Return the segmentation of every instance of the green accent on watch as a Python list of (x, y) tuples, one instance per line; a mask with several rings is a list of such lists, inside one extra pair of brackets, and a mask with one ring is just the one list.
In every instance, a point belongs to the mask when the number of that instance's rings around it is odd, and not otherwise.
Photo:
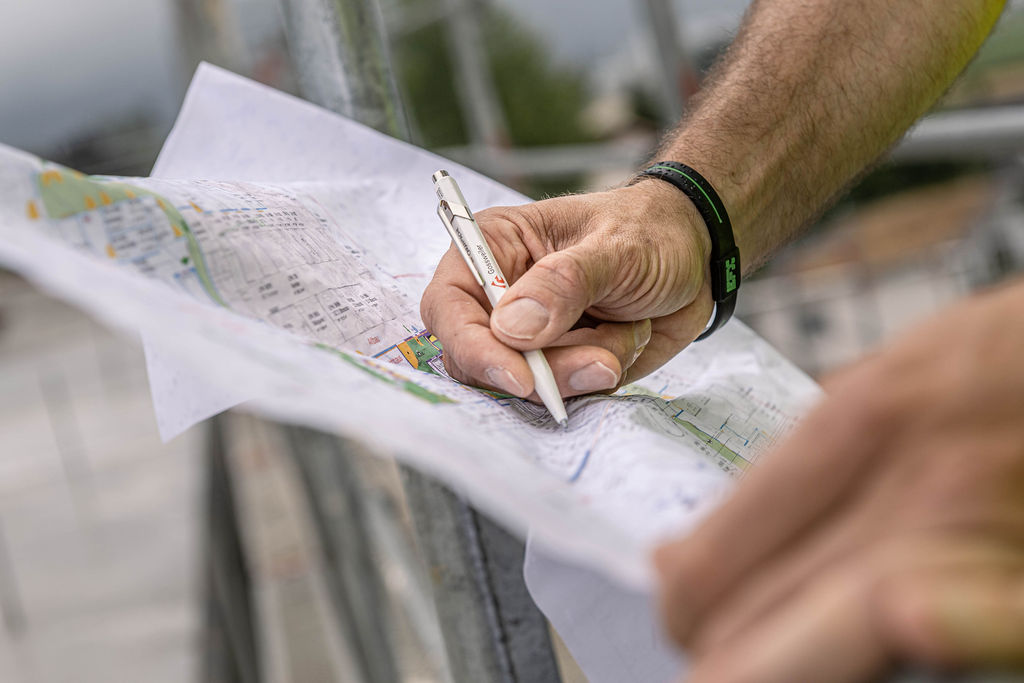
[(732, 257), (725, 262), (725, 276), (726, 294), (730, 293), (736, 290), (738, 285), (736, 274), (736, 258)]
[(723, 222), (721, 215), (719, 213), (715, 203), (708, 194), (701, 186), (698, 182), (686, 173), (670, 166), (660, 165), (655, 165), (646, 170), (663, 170), (675, 173), (684, 177), (692, 183), (704, 196), (713, 210), (719, 223)]
[(641, 171), (639, 177), (647, 176), (659, 179), (672, 185), (682, 192), (692, 201), (706, 226), (711, 240), (709, 259), (709, 281), (712, 299), (715, 303), (714, 316), (703, 332), (697, 337), (697, 341), (705, 339), (728, 321), (735, 309), (737, 294), (741, 281), (740, 255), (726, 208), (714, 187), (696, 170), (682, 163), (673, 161), (660, 161)]

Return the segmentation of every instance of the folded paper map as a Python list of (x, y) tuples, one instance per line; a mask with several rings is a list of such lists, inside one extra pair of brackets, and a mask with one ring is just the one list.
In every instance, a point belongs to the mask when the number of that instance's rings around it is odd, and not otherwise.
[(443, 479), (496, 518), (560, 553), (637, 587), (649, 582), (648, 553), (652, 543), (691, 524), (790, 429), (818, 392), (813, 383), (746, 327), (735, 321), (707, 341), (693, 345), (659, 371), (611, 395), (569, 399), (569, 429), (558, 428), (542, 406), (457, 383), (444, 374), (441, 345), (418, 317), (418, 299), (449, 239), (436, 217), (431, 172), (444, 167), (455, 173), (474, 207), (524, 202), (525, 198), (456, 164), (244, 79), (204, 65), (194, 83), (152, 178), (91, 177), (7, 147), (0, 147), (0, 262), (118, 328), (142, 335), (149, 347), (154, 399), (164, 432), (170, 434), (204, 416), (243, 401), (248, 411), (353, 437)]

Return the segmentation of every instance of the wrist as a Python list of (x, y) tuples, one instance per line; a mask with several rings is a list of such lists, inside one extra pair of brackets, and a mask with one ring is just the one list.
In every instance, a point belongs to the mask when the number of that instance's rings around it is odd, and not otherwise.
[(666, 273), (667, 280), (673, 282), (677, 300), (688, 304), (704, 291), (710, 298), (709, 277), (709, 267), (712, 245), (710, 234), (697, 208), (689, 198), (672, 186), (653, 178), (640, 177), (632, 184), (617, 190), (629, 205), (635, 207), (635, 218), (637, 225), (649, 231), (647, 236), (662, 254), (661, 265), (672, 272)]
[(726, 208), (730, 217), (735, 242), (742, 256), (742, 266), (744, 275), (762, 264), (769, 250), (758, 242), (757, 236), (749, 226), (760, 224), (758, 208), (767, 200), (761, 189), (767, 187), (763, 181), (767, 167), (756, 166), (763, 155), (752, 153), (739, 153), (734, 146), (713, 143), (697, 122), (693, 122), (677, 133), (673, 140), (657, 154), (659, 159), (678, 161), (693, 167), (714, 187)]
[(680, 162), (661, 160), (651, 164), (640, 172), (641, 176), (654, 178), (675, 188), (692, 202), (704, 223), (710, 238), (709, 284), (716, 311), (713, 320), (696, 341), (704, 340), (727, 322), (735, 309), (737, 293), (741, 278), (741, 260), (728, 211), (715, 187), (697, 169)]
[(710, 235), (696, 207), (691, 200), (674, 188), (653, 178), (639, 177), (630, 186), (621, 189), (631, 195), (631, 199), (639, 209), (639, 215), (647, 224), (658, 225), (670, 225), (678, 231), (678, 237), (694, 250), (694, 260), (706, 269), (711, 251), (711, 240)]

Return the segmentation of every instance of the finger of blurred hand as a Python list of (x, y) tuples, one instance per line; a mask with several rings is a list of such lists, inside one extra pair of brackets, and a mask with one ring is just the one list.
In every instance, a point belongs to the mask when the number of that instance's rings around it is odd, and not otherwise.
[(816, 683), (862, 683), (884, 667), (888, 658), (873, 626), (868, 596), (870, 584), (853, 573), (821, 577), (804, 589), (796, 598), (746, 633), (740, 642), (734, 641), (695, 660), (687, 683), (792, 683), (796, 681), (812, 681)]
[(829, 399), (814, 410), (772, 457), (770, 463), (755, 470), (741, 482), (733, 496), (687, 538), (659, 547), (653, 558), (661, 579), (663, 616), (671, 635), (682, 644), (689, 642), (695, 625), (728, 591), (784, 545), (815, 524), (816, 520), (842, 505), (858, 483), (889, 430), (885, 402), (875, 400), (870, 375), (839, 400)]
[(995, 541), (970, 534), (931, 535), (909, 542), (904, 538), (882, 539), (860, 549), (853, 560), (824, 571), (805, 581), (782, 605), (730, 639), (716, 643), (696, 661), (693, 680), (718, 682), (807, 680), (843, 683), (866, 680), (897, 659), (934, 666), (1013, 665), (1022, 663), (1024, 635), (1024, 553), (1013, 539)]
[(450, 249), (442, 259), (421, 301), (421, 316), (426, 326), (439, 340), (444, 350), (444, 362), (449, 374), (458, 381), (479, 386), (483, 385), (514, 396), (527, 397), (533, 392), (533, 376), (524, 357), (495, 338), (491, 330), (483, 292), (458, 253)]
[(1024, 663), (1024, 558), (1018, 558), (1014, 566), (970, 572), (940, 572), (908, 574), (885, 582), (875, 601), (883, 633), (901, 654), (937, 666), (1018, 666)]
[(863, 510), (863, 504), (817, 517), (811, 527), (803, 531), (795, 542), (787, 544), (776, 554), (760, 564), (756, 575), (748, 576), (718, 602), (712, 612), (695, 624), (690, 641), (697, 652), (713, 650), (731, 641), (735, 641), (780, 605), (794, 596), (819, 573), (828, 571), (853, 555), (877, 534), (875, 512), (889, 513), (889, 510)]

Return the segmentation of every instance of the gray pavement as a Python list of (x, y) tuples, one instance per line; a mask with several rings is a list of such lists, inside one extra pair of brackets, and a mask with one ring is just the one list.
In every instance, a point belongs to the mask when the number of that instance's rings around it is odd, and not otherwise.
[(0, 681), (39, 683), (139, 680), (178, 682), (195, 679), (200, 625), (199, 559), (201, 434), (196, 429), (164, 446), (157, 436), (139, 344), (113, 335), (80, 313), (44, 295), (14, 276), (0, 272), (0, 612)]

